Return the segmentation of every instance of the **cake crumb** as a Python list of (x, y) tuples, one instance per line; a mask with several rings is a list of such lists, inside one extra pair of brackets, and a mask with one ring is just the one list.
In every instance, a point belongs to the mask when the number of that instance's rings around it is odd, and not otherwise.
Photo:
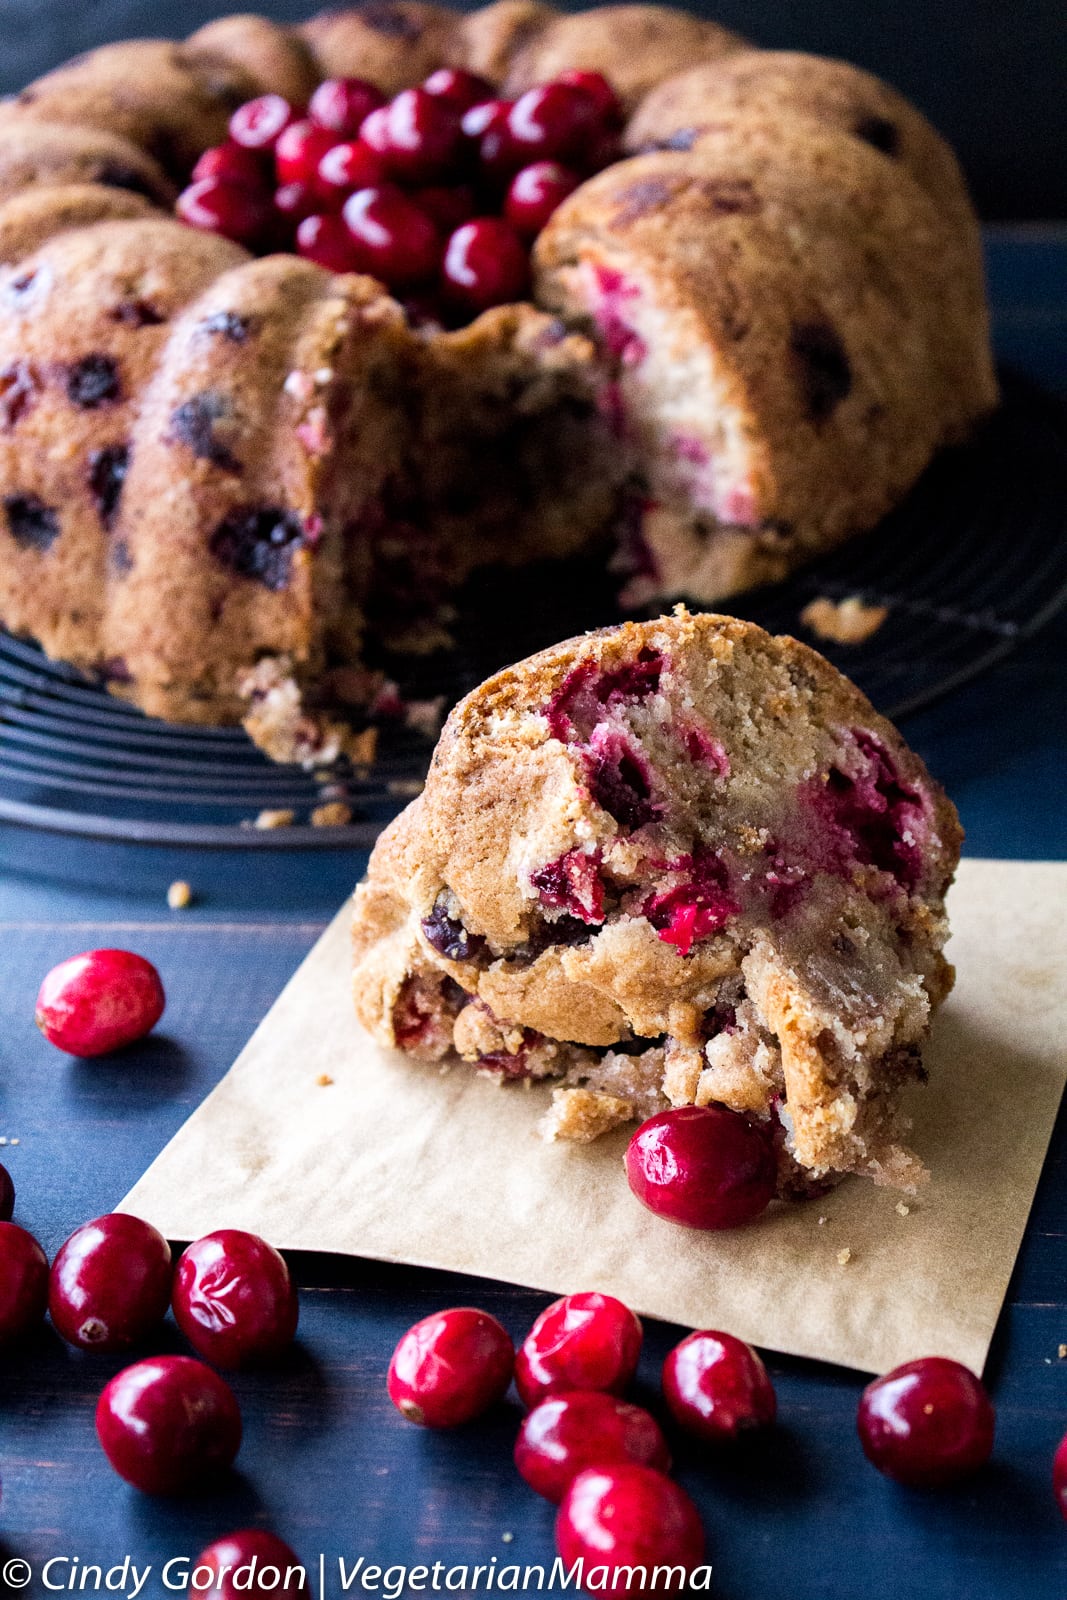
[(20, 1143), (20, 1138), (14, 1137), (8, 1141), (11, 1146), (18, 1146)]
[(817, 1226), (823, 1226), (827, 1224), (828, 1220), (827, 1215), (820, 1215), (817, 1220)]
[(823, 595), (808, 604), (800, 613), (800, 621), (820, 639), (840, 644), (857, 644), (866, 641), (882, 626), (888, 615), (888, 607), (883, 605), (866, 605), (859, 596), (850, 596), (837, 602)]
[(334, 1080), (332, 1076), (325, 1072), (317, 1075), (316, 1082), (318, 1086), (329, 1086), (334, 1084)]
[(350, 822), (352, 815), (351, 808), (341, 800), (332, 800), (319, 805), (311, 813), (311, 822), (314, 827), (323, 827), (342, 826)]
[(837, 1252), (837, 1260), (839, 1264), (843, 1266), (849, 1263), (852, 1258), (852, 1253), (849, 1247), (844, 1247)]
[(405, 797), (412, 798), (416, 797), (421, 793), (424, 786), (421, 780), (413, 779), (394, 779), (388, 781), (386, 787), (389, 794), (398, 797)]
[(254, 827), (261, 830), (269, 830), (287, 827), (293, 825), (295, 818), (295, 812), (291, 809), (265, 809), (260, 811), (253, 823)]
[(184, 880), (175, 880), (168, 888), (166, 898), (168, 907), (175, 910), (187, 908), (192, 902), (193, 894), (190, 884)]
[(1058, 1356), (1061, 1361), (1067, 1359), (1067, 1343), (1060, 1343), (1058, 1347)]
[(378, 729), (371, 725), (357, 733), (353, 733), (346, 743), (346, 752), (354, 765), (361, 766), (369, 766), (374, 764), (377, 755)]
[(502, 1533), (501, 1538), (502, 1542), (509, 1545), (514, 1539), (514, 1534), (510, 1531), (506, 1531)]
[(908, 1204), (903, 1201), (898, 1201), (895, 1207), (896, 1213), (902, 1217), (906, 1217), (910, 1214), (911, 1208)]

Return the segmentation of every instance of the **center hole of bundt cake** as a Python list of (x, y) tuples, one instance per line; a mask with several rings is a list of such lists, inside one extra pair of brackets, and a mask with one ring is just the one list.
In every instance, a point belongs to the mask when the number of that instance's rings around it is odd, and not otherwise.
[(599, 73), (571, 70), (510, 100), (499, 97), (492, 83), (468, 71), (446, 68), (388, 99), (373, 83), (354, 78), (326, 80), (305, 107), (267, 93), (237, 108), (230, 121), (228, 141), (204, 151), (177, 203), (177, 214), (186, 224), (230, 237), (258, 254), (292, 250), (332, 271), (365, 273), (377, 278), (406, 305), (413, 321), (457, 327), (491, 306), (522, 300), (529, 290), (529, 248), (560, 202), (586, 178), (621, 157), (622, 107), (610, 84)]

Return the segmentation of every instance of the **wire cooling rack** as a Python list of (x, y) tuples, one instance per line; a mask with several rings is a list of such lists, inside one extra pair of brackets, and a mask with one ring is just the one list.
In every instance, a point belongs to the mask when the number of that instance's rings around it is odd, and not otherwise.
[[(886, 622), (866, 641), (851, 647), (815, 642), (886, 714), (896, 717), (925, 705), (989, 667), (1038, 630), (1067, 602), (1067, 407), (1019, 385), (973, 442), (939, 457), (904, 504), (872, 531), (782, 582), (731, 601), (731, 609), (774, 631), (808, 637), (799, 613), (814, 596), (852, 597), (889, 607)], [(29, 644), (0, 632), (0, 820), (98, 839), (268, 849), (366, 846), (419, 787), (432, 744), (408, 732), (384, 731), (379, 760), (366, 771), (346, 767), (319, 775), (267, 761), (240, 730), (179, 727), (151, 720)], [(619, 619), (612, 578), (598, 561), (477, 575), (458, 598), (453, 649), (430, 657), (386, 662), (405, 694), (453, 702), (494, 669), (557, 640)], [(326, 798), (342, 798), (353, 811), (350, 825), (311, 827), (310, 812)], [(296, 825), (268, 831), (250, 826), (262, 810), (293, 811)]]

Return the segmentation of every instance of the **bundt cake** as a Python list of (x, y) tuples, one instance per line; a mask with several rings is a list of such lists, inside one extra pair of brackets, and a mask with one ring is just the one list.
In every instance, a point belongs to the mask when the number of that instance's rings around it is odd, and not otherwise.
[(848, 1171), (907, 1188), (923, 1178), (922, 1166), (901, 1143), (900, 1090), (922, 1074), (920, 1050), (933, 1009), (951, 988), (943, 897), (958, 860), (961, 835), (954, 808), (898, 734), (847, 680), (810, 648), (742, 621), (677, 609), (673, 615), (605, 630), (556, 646), (492, 677), (457, 705), (446, 722), (424, 790), (380, 837), (354, 905), (355, 1003), (360, 1020), (380, 1044), (438, 1064), (463, 1061), (502, 1080), (555, 1079), (550, 1135), (585, 1140), (629, 1119), (650, 1117), (670, 1106), (721, 1104), (773, 1128), (780, 1146), (783, 1194)]
[(598, 549), (622, 571), (627, 604), (687, 595), (705, 603), (767, 579), (872, 523), (906, 491), (939, 447), (960, 437), (995, 401), (976, 225), (953, 154), (918, 112), (876, 79), (842, 63), (753, 49), (723, 28), (662, 6), (610, 6), (565, 16), (538, 0), (502, 0), (465, 16), (419, 0), (375, 0), (287, 28), (253, 15), (217, 19), (181, 43), (142, 40), (102, 47), (45, 75), (0, 109), (0, 620), (156, 715), (197, 722), (240, 722), (276, 758), (327, 761), (342, 749), (379, 681), (361, 667), (369, 641), (429, 650), (442, 640), (442, 603), (473, 567)]

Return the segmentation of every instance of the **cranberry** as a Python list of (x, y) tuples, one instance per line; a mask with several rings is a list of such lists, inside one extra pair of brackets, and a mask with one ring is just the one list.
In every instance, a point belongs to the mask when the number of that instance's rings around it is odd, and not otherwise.
[(370, 148), (384, 157), (388, 152), (390, 144), (389, 107), (383, 104), (367, 115), (360, 129), (359, 138)]
[(290, 123), (278, 138), (275, 148), (275, 164), (279, 184), (301, 183), (313, 191), (317, 191), (319, 163), (337, 142), (334, 135), (306, 120)]
[(461, 129), (465, 139), (476, 147), (478, 160), (484, 176), (494, 179), (505, 178), (524, 164), (523, 155), (517, 151), (508, 126), (513, 103), (509, 100), (495, 99), (478, 103), (463, 114)]
[(481, 217), (462, 224), (450, 237), (445, 248), (442, 270), (446, 295), (454, 304), (466, 311), (476, 312), (522, 299), (529, 283), (529, 263), (526, 248), (514, 229), (507, 222), (495, 217)]
[(199, 1354), (219, 1367), (230, 1368), (277, 1355), (293, 1341), (299, 1316), (297, 1292), (284, 1259), (273, 1247), (255, 1234), (235, 1229), (222, 1229), (191, 1244), (180, 1258), (173, 1286), (173, 1310), (179, 1326)]
[(620, 1394), (635, 1374), (644, 1332), (638, 1318), (620, 1300), (595, 1292), (568, 1295), (554, 1302), (538, 1317), (516, 1356), (515, 1386), (528, 1408), (550, 1395), (573, 1390), (595, 1390)]
[(197, 1559), (194, 1570), (210, 1572), (213, 1581), (209, 1590), (197, 1586), (196, 1592), (204, 1600), (242, 1600), (243, 1596), (272, 1594), (280, 1600), (301, 1600), (309, 1593), (306, 1572), (292, 1548), (272, 1532), (261, 1529), (242, 1529), (216, 1540)]
[(707, 1230), (731, 1228), (751, 1221), (765, 1210), (776, 1190), (776, 1162), (772, 1136), (744, 1117), (721, 1106), (684, 1106), (657, 1114), (641, 1125), (631, 1138), (625, 1157), (626, 1174), (633, 1194), (654, 1213), (682, 1225)]
[(135, 1217), (115, 1212), (81, 1226), (62, 1245), (52, 1264), (49, 1289), (49, 1309), (54, 1325), (63, 1338), (75, 1346), (107, 1352), (123, 1349), (143, 1339), (164, 1319), (170, 1302), (172, 1267), (170, 1246), (156, 1228)]
[(242, 1424), (237, 1400), (224, 1380), (202, 1363), (186, 1356), (159, 1356), (143, 1360), (120, 1371), (104, 1388), (95, 1410), (98, 1439), (114, 1470), (134, 1487), (151, 1494), (177, 1493), (191, 1488), (231, 1466), (241, 1443)]
[(558, 1504), (574, 1477), (587, 1467), (633, 1462), (667, 1472), (670, 1468), (670, 1454), (659, 1425), (647, 1411), (608, 1394), (594, 1391), (579, 1391), (550, 1397), (531, 1409), (521, 1425), (514, 1452), (517, 1469), (528, 1485), (546, 1498)]
[(730, 1441), (746, 1430), (772, 1423), (776, 1415), (776, 1394), (761, 1359), (747, 1343), (725, 1332), (697, 1331), (686, 1338), (669, 1353), (663, 1366), (663, 1393), (674, 1418), (689, 1432), (710, 1442)]
[(206, 150), (192, 169), (191, 179), (193, 183), (209, 178), (218, 178), (245, 188), (262, 191), (266, 186), (266, 174), (262, 158), (254, 151), (229, 142)]
[(0, 1221), (9, 1221), (13, 1213), (15, 1200), (15, 1189), (13, 1181), (6, 1167), (0, 1164)]
[(608, 128), (618, 128), (622, 126), (624, 114), (622, 106), (612, 86), (604, 76), (597, 72), (578, 69), (570, 69), (559, 73), (555, 81), (585, 95), (592, 103), (598, 120)]
[(179, 195), (175, 209), (179, 218), (188, 225), (209, 232), (216, 233), (240, 243), (254, 242), (269, 224), (270, 218), (269, 204), (257, 192), (220, 178), (207, 178), (192, 184)]
[(281, 95), (267, 94), (249, 101), (237, 108), (231, 117), (229, 125), (230, 138), (238, 145), (249, 150), (272, 151), (282, 133), (297, 118), (294, 109)]
[(536, 162), (522, 169), (511, 181), (505, 201), (505, 217), (518, 231), (531, 237), (540, 232), (559, 205), (578, 185), (580, 180), (576, 174), (554, 162)]
[(462, 112), (477, 104), (485, 102), (493, 94), (493, 87), (487, 80), (467, 70), (445, 67), (437, 70), (428, 76), (422, 86), (425, 93), (444, 100)]
[(273, 201), (278, 221), (292, 229), (307, 217), (317, 214), (323, 202), (321, 196), (313, 192), (302, 183), (291, 183), (279, 187), (274, 194)]
[(37, 997), (35, 1023), (53, 1045), (77, 1057), (91, 1057), (108, 1053), (143, 1037), (155, 1026), (163, 1012), (166, 998), (156, 967), (139, 955), (124, 950), (102, 949), (79, 954), (57, 965), (46, 975)]
[(332, 272), (343, 273), (358, 270), (352, 238), (342, 219), (335, 215), (314, 214), (300, 220), (295, 236), (297, 253)]
[(400, 190), (390, 183), (359, 190), (346, 201), (343, 210), (344, 220), (354, 243), (354, 253), (359, 269), (380, 278), (391, 288), (419, 282), (433, 275), (440, 260), (440, 240), (432, 221)]
[(18, 1339), (43, 1320), (48, 1298), (48, 1260), (35, 1238), (19, 1225), (4, 1220), (0, 1225), (0, 1345)]
[(419, 183), (431, 182), (447, 174), (456, 162), (462, 139), (459, 111), (447, 101), (420, 88), (402, 90), (390, 103), (387, 113), (388, 140), (385, 155), (391, 171), (405, 181)]
[(605, 1582), (596, 1591), (619, 1596), (643, 1590), (653, 1568), (682, 1569), (681, 1574), (668, 1569), (663, 1589), (680, 1591), (704, 1557), (704, 1534), (697, 1508), (683, 1489), (659, 1472), (645, 1465), (627, 1463), (587, 1468), (574, 1479), (566, 1493), (556, 1519), (557, 1551), (568, 1569), (581, 1558), (587, 1574), (594, 1568), (608, 1568)]
[(350, 141), (333, 145), (323, 156), (319, 163), (316, 182), (317, 191), (327, 200), (334, 201), (338, 209), (348, 195), (356, 190), (378, 184), (385, 178), (386, 164), (383, 157), (361, 141)]
[(486, 1312), (472, 1308), (457, 1308), (434, 1313), (412, 1326), (396, 1345), (388, 1370), (387, 1387), (391, 1400), (408, 1420), (433, 1428), (452, 1427), (474, 1419), (503, 1397), (511, 1380), (515, 1353), (510, 1337), (500, 1323)]
[(428, 186), (414, 190), (411, 195), (413, 202), (430, 217), (445, 237), (477, 214), (478, 204), (473, 188), (465, 184)]
[(385, 104), (385, 98), (375, 85), (361, 78), (326, 79), (318, 87), (310, 99), (307, 115), (314, 124), (344, 139), (355, 139), (367, 116)]
[(869, 1384), (861, 1397), (856, 1423), (865, 1455), (881, 1472), (901, 1483), (917, 1486), (935, 1486), (953, 1481), (979, 1468), (991, 1456), (995, 1423), (993, 1407), (980, 1380), (964, 1365), (943, 1357), (927, 1357), (900, 1366)]
[(1053, 1484), (1055, 1496), (1064, 1520), (1067, 1521), (1067, 1435), (1065, 1435), (1056, 1452), (1053, 1463)]
[(529, 160), (557, 159), (563, 161), (572, 158), (580, 160), (584, 149), (597, 131), (597, 114), (592, 101), (585, 92), (560, 82), (556, 82), (529, 89), (514, 104), (508, 118), (508, 131), (517, 150)]

